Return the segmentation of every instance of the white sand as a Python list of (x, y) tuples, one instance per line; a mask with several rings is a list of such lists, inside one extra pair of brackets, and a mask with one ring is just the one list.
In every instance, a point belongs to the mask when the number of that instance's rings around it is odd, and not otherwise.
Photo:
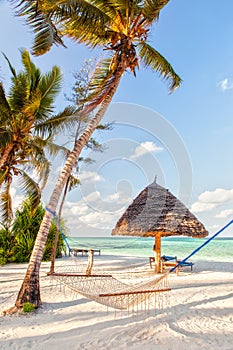
[[(149, 315), (144, 312), (134, 315), (118, 311), (117, 313), (112, 309), (107, 310), (105, 306), (98, 304), (79, 295), (75, 296), (66, 289), (65, 293), (57, 286), (52, 288), (49, 279), (46, 275), (49, 264), (43, 262), (41, 270), (41, 291), (43, 306), (34, 313), (0, 317), (0, 350), (35, 349), (39, 350), (76, 349), (84, 350), (91, 349), (115, 349), (119, 350), (134, 349), (179, 350), (210, 349), (233, 350), (233, 263), (196, 262), (192, 273), (188, 270), (183, 271), (177, 276), (173, 273), (169, 278), (172, 291), (167, 293), (162, 309), (157, 310), (156, 316), (151, 310)], [(17, 296), (27, 264), (0, 266), (0, 312), (12, 306)], [(147, 263), (146, 258), (95, 256), (95, 264), (106, 270), (111, 267), (120, 267)], [(58, 265), (70, 262), (67, 258), (57, 262)], [(86, 258), (79, 257), (80, 261), (84, 261)]]

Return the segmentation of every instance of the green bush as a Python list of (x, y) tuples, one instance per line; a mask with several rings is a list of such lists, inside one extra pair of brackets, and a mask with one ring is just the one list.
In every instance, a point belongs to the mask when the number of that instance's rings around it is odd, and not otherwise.
[[(24, 263), (29, 261), (38, 231), (44, 215), (45, 210), (41, 204), (40, 204), (35, 211), (32, 211), (31, 206), (29, 201), (24, 201), (22, 208), (16, 211), (15, 219), (12, 226), (11, 230), (4, 229), (0, 230), (0, 264), (2, 265), (8, 262)], [(45, 248), (43, 259), (45, 261), (51, 260), (52, 253), (55, 235), (57, 226), (53, 219), (51, 226)], [(57, 248), (56, 257), (60, 257), (65, 249), (64, 242), (61, 233), (59, 233), (59, 238)]]
[(35, 239), (33, 235), (27, 229), (27, 231), (15, 236), (15, 240), (14, 244), (12, 248), (12, 256), (11, 261), (21, 263), (28, 262), (34, 245)]
[(22, 310), (24, 313), (28, 313), (34, 311), (35, 309), (35, 305), (29, 302), (27, 302), (23, 305)]
[(12, 253), (11, 249), (12, 249), (14, 238), (11, 233), (8, 229), (3, 228), (3, 229), (0, 230), (0, 265), (4, 265), (5, 264), (11, 259)]
[(7, 260), (6, 257), (6, 253), (4, 249), (2, 248), (0, 248), (0, 265), (2, 265), (6, 264)]

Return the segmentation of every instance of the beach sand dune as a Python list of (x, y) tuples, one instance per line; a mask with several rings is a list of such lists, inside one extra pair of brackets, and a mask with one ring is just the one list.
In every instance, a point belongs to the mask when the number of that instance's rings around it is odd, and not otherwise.
[[(48, 270), (49, 263), (43, 263), (41, 270), (41, 290), (43, 305), (39, 310), (29, 314), (20, 314), (0, 317), (0, 350), (22, 350), (35, 349), (39, 350), (78, 349), (115, 349), (119, 350), (132, 349), (155, 350), (210, 349), (233, 350), (233, 263), (201, 262), (196, 262), (192, 273), (187, 269), (178, 275), (172, 273), (169, 278), (172, 291), (163, 296), (163, 308), (156, 310), (156, 316), (153, 309), (149, 312), (141, 311), (137, 314), (113, 310), (90, 300), (86, 299), (80, 295), (75, 295), (67, 289), (61, 288), (57, 285), (52, 286), (46, 274)], [(23, 279), (27, 264), (10, 264), (0, 268), (0, 312), (12, 306), (15, 300)], [(95, 256), (95, 264), (105, 270), (137, 266), (146, 264), (145, 258), (102, 256)], [(57, 265), (71, 263), (68, 259), (58, 260)], [(80, 261), (85, 260), (81, 256)]]

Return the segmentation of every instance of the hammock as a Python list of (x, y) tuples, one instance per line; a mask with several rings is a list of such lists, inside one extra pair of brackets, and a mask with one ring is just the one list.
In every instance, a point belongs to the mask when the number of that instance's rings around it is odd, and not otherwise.
[(171, 290), (168, 285), (167, 274), (155, 278), (151, 278), (147, 281), (135, 284), (127, 284), (114, 277), (112, 274), (107, 274), (100, 273), (97, 269), (92, 275), (86, 275), (82, 269), (79, 271), (74, 271), (74, 266), (72, 266), (70, 271), (65, 267), (50, 275), (50, 277), (73, 291), (99, 303), (114, 308), (123, 310), (133, 308), (141, 304), (147, 305), (150, 299), (154, 298), (156, 301), (156, 297), (159, 293)]

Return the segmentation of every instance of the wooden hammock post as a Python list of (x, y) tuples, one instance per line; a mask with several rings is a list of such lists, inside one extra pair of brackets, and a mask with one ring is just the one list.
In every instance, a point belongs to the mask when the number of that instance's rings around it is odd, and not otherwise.
[(92, 250), (88, 250), (88, 262), (86, 272), (87, 277), (89, 275), (91, 275), (93, 265), (93, 261), (94, 251)]
[(161, 235), (160, 233), (156, 233), (155, 240), (154, 250), (155, 252), (155, 271), (156, 273), (160, 273), (161, 271)]

